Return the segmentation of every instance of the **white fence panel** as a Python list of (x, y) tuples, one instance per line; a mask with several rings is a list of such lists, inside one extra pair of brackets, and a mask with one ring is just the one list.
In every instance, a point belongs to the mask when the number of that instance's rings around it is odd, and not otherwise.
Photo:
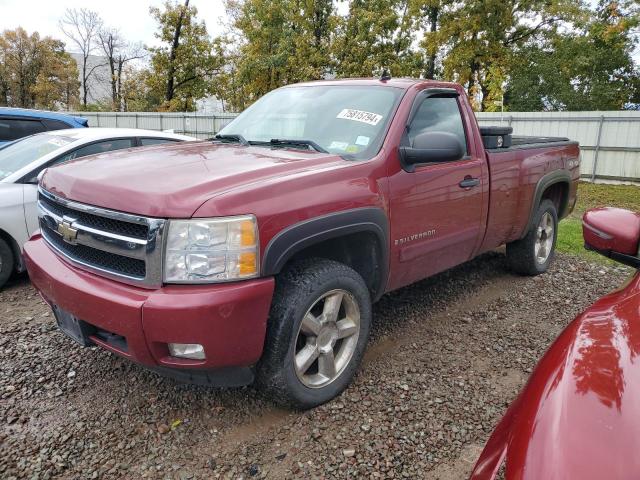
[(192, 113), (156, 112), (77, 112), (73, 114), (88, 118), (90, 127), (131, 128), (137, 128), (153, 130), (172, 130), (176, 133), (188, 135), (203, 139), (211, 137), (221, 130), (224, 126), (237, 116), (237, 113), (208, 115)]
[[(586, 179), (611, 181), (640, 182), (640, 112), (620, 111), (622, 112), (538, 112), (478, 113), (477, 117), (481, 125), (511, 125), (516, 135), (557, 136), (566, 137), (580, 142), (582, 150), (582, 176)], [(90, 126), (97, 127), (141, 128), (155, 130), (170, 130), (203, 139), (211, 137), (238, 115), (233, 113), (207, 115), (194, 113), (155, 112), (124, 112), (120, 113), (104, 112), (77, 112), (76, 114), (88, 118)]]
[(515, 135), (563, 136), (580, 142), (582, 151), (582, 160), (581, 169), (583, 178), (593, 180), (632, 182), (640, 182), (640, 112), (623, 111), (615, 112), (550, 112), (485, 113), (477, 113), (481, 125), (505, 124), (513, 126)]

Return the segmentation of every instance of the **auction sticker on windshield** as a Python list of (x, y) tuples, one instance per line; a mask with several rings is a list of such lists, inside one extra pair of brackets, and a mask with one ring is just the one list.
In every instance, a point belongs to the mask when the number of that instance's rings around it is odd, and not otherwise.
[(363, 111), (351, 109), (343, 109), (337, 116), (336, 118), (356, 121), (364, 123), (375, 126), (381, 121), (383, 117), (379, 114)]

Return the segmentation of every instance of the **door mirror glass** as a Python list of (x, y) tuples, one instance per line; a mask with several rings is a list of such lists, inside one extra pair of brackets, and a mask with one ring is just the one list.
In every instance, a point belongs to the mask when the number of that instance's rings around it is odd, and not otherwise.
[(457, 161), (463, 158), (465, 154), (465, 149), (458, 137), (454, 134), (446, 132), (424, 132), (415, 136), (411, 147), (400, 147), (401, 155), (404, 164), (409, 166), (419, 164)]
[(585, 243), (585, 248), (595, 251), (616, 261), (640, 269), (640, 213), (635, 213), (627, 210), (615, 208), (598, 208), (586, 212), (583, 218), (583, 235)]

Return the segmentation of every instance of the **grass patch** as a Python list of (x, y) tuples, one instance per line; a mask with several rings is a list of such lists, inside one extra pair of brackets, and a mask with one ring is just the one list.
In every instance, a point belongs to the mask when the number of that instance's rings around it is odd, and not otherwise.
[(582, 257), (598, 263), (613, 265), (614, 262), (603, 256), (587, 250), (584, 247), (584, 242), (582, 232), (582, 222), (578, 219), (569, 217), (560, 222), (558, 230), (558, 235), (556, 247), (557, 251), (564, 253)]
[(602, 256), (584, 249), (584, 243), (582, 233), (582, 224), (581, 219), (584, 212), (592, 208), (607, 206), (625, 208), (634, 211), (640, 211), (640, 186), (595, 184), (580, 182), (578, 190), (578, 200), (573, 213), (560, 223), (558, 231), (557, 251), (580, 256), (599, 263), (614, 264), (612, 261)]
[(576, 206), (571, 216), (575, 218), (581, 218), (586, 211), (593, 208), (607, 206), (625, 208), (634, 211), (640, 211), (640, 187), (632, 185), (617, 185), (595, 184), (584, 182), (580, 182), (578, 189), (578, 198)]

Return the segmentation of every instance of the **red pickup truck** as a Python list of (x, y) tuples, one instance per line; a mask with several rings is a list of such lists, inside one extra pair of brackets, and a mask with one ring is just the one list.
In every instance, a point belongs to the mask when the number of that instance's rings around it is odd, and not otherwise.
[(553, 258), (558, 219), (567, 215), (575, 205), (579, 166), (579, 145), (564, 138), (513, 137), (508, 128), (479, 128), (464, 89), (457, 84), (407, 79), (316, 81), (277, 89), (259, 100), (209, 141), (125, 151), (86, 158), (46, 171), (39, 185), (40, 232), (25, 245), (26, 263), (33, 283), (53, 309), (60, 329), (83, 345), (97, 345), (146, 366), (190, 382), (225, 385), (257, 383), (278, 402), (304, 409), (326, 402), (347, 387), (359, 364), (368, 339), (373, 303), (385, 293), (458, 265), (505, 243), (509, 262), (516, 271), (530, 275), (545, 272)]

